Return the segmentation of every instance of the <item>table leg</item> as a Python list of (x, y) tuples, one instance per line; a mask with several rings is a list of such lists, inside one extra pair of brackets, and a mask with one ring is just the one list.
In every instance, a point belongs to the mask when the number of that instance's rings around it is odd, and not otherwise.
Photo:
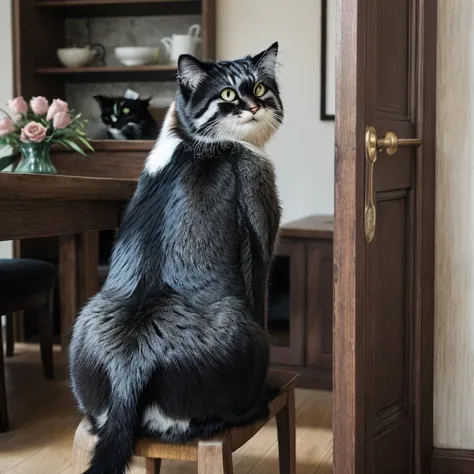
[(95, 231), (91, 231), (78, 234), (78, 268), (79, 272), (78, 293), (78, 305), (80, 309), (88, 300), (98, 292), (99, 288), (98, 268), (99, 260), (99, 232)]
[(75, 235), (64, 235), (59, 237), (59, 292), (60, 308), (61, 330), (61, 342), (62, 350), (67, 353), (67, 349), (70, 335), (77, 312), (77, 244)]
[(61, 343), (63, 351), (67, 351), (68, 344), (73, 324), (80, 309), (90, 297), (97, 293), (99, 285), (98, 280), (99, 240), (99, 232), (92, 231), (74, 235), (64, 235), (59, 237), (59, 289), (61, 324)]

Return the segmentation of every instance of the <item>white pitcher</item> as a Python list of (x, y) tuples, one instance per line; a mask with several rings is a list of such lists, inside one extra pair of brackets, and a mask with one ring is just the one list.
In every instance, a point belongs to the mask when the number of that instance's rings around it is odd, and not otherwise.
[(174, 34), (170, 37), (166, 37), (161, 39), (162, 44), (165, 46), (171, 63), (177, 63), (178, 59), (181, 54), (189, 54), (195, 56), (197, 55), (198, 46), (202, 41), (200, 37), (201, 27), (199, 24), (195, 24), (189, 27), (188, 34)]

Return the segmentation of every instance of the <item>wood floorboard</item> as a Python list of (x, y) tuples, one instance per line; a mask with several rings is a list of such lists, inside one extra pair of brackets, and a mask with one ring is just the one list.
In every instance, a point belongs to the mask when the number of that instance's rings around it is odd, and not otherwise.
[[(63, 360), (59, 352), (55, 353), (57, 378), (53, 381), (43, 379), (38, 348), (30, 345), (16, 344), (14, 357), (5, 361), (11, 431), (0, 435), (0, 474), (71, 474), (70, 459), (74, 432), (81, 418), (71, 397)], [(297, 474), (332, 474), (332, 397), (330, 392), (303, 390), (298, 390), (296, 394), (297, 452)], [(253, 439), (233, 455), (234, 474), (278, 474), (278, 450), (275, 421), (271, 421)], [(193, 463), (170, 461), (163, 461), (161, 474), (197, 474), (197, 465)], [(144, 474), (144, 460), (137, 458), (131, 470), (131, 474)]]

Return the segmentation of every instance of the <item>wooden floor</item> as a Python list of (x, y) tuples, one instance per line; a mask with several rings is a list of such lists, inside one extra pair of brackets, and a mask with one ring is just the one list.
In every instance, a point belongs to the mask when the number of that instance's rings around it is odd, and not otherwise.
[[(74, 431), (80, 420), (69, 391), (65, 370), (62, 364), (57, 363), (57, 377), (55, 381), (43, 380), (37, 348), (18, 344), (15, 349), (15, 357), (6, 360), (7, 394), (8, 399), (11, 429), (8, 433), (0, 434), (0, 474), (71, 474), (70, 457)], [(298, 390), (296, 395), (297, 411), (297, 474), (332, 474), (332, 433), (331, 429), (332, 401), (330, 393), (306, 390)], [(234, 474), (278, 474), (278, 452), (275, 423), (271, 422), (258, 433), (253, 439), (234, 454)], [(197, 472), (196, 464), (171, 461), (163, 461), (162, 474), (188, 474)], [(144, 474), (143, 460), (137, 459), (132, 471), (133, 474)], [(62, 359), (57, 352), (54, 357), (58, 362)]]

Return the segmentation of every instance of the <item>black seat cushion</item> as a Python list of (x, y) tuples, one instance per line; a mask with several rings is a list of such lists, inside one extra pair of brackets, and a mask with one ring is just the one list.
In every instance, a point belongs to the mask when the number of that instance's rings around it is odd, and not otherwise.
[(10, 302), (23, 297), (52, 289), (54, 283), (55, 267), (53, 264), (41, 260), (29, 259), (0, 259), (0, 303), (5, 302)]

